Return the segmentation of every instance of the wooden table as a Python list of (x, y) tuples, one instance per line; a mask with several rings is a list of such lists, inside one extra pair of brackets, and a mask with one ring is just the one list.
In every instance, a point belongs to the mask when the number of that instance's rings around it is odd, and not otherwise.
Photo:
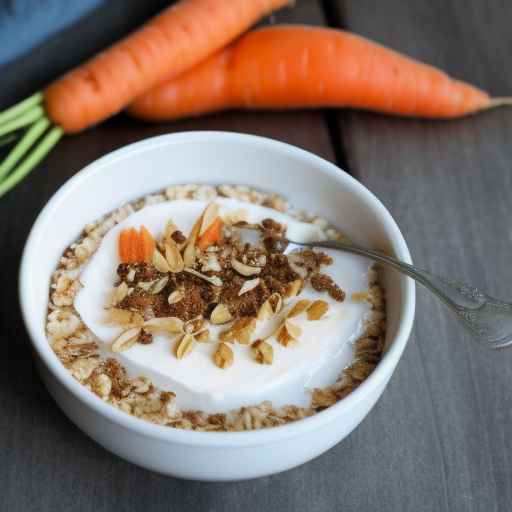
[[(426, 122), (344, 110), (278, 113), (227, 113), (183, 122), (149, 126), (120, 116), (80, 136), (65, 139), (45, 162), (13, 192), (0, 200), (1, 279), (0, 336), (8, 356), (0, 358), (0, 511), (59, 510), (186, 510), (302, 511), (367, 510), (504, 511), (512, 508), (512, 350), (496, 353), (478, 350), (440, 304), (420, 289), (414, 335), (386, 391), (368, 418), (350, 437), (316, 460), (283, 474), (244, 483), (210, 484), (187, 482), (156, 475), (118, 459), (90, 440), (61, 413), (44, 389), (32, 365), (29, 342), (19, 314), (16, 277), (23, 244), (37, 213), (62, 183), (89, 162), (121, 146), (154, 135), (185, 130), (227, 130), (259, 134), (298, 145), (342, 166), (379, 196), (400, 224), (417, 264), (446, 275), (470, 281), (498, 297), (511, 299), (512, 110), (503, 109), (452, 122)], [(497, 95), (512, 94), (512, 2), (505, 0), (370, 1), (299, 0), (296, 9), (278, 14), (274, 20), (346, 27), (415, 57), (430, 62)], [(127, 31), (167, 3), (160, 0), (109, 2), (106, 6), (86, 20), (1, 71), (0, 108), (23, 97)]]

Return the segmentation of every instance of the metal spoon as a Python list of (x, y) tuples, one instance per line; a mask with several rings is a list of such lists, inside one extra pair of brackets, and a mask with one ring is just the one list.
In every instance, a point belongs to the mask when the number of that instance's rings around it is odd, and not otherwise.
[(380, 252), (356, 245), (335, 241), (303, 242), (297, 242), (289, 240), (290, 244), (287, 248), (286, 252), (303, 247), (319, 247), (340, 250), (364, 256), (389, 266), (401, 272), (419, 282), (445, 303), (457, 316), (461, 322), (470, 332), (475, 340), (484, 347), (495, 349), (503, 348), (512, 344), (512, 304), (506, 303), (493, 298), (483, 293), (473, 286), (443, 278), (409, 264), (402, 262)]

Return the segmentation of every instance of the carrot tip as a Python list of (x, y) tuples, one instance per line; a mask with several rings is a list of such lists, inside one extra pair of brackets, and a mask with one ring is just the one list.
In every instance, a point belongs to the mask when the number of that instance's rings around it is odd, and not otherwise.
[(512, 106), (512, 97), (497, 97), (491, 99), (487, 108), (494, 108), (504, 106)]

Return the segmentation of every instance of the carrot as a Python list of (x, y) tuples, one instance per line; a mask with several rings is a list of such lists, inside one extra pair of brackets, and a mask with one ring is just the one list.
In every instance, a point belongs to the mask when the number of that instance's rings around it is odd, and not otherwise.
[(315, 107), (353, 107), (399, 115), (432, 118), (452, 118), (511, 102), (510, 98), (491, 99), (487, 93), (466, 83), (452, 79), (440, 70), (407, 57), (362, 37), (341, 30), (291, 25), (265, 28), (250, 32), (194, 68), (141, 96), (129, 108), (129, 114), (150, 121), (175, 119), (229, 108), (272, 109)]
[(146, 228), (145, 226), (141, 226), (139, 233), (139, 243), (140, 249), (139, 260), (146, 263), (150, 263), (152, 261), (153, 255), (156, 245), (155, 240), (151, 234)]
[(13, 171), (5, 180), (7, 184), (0, 183), (0, 195), (8, 190), (24, 177), (52, 148), (64, 134), (79, 132), (102, 121), (123, 109), (137, 97), (168, 78), (178, 75), (223, 47), (265, 15), (287, 4), (292, 0), (182, 0), (166, 9), (135, 32), (49, 85), (45, 90), (0, 113), (0, 136), (23, 127), (28, 127), (42, 119), (51, 121), (48, 133), (33, 151), (36, 155), (25, 165), (15, 166), (40, 136), (40, 128), (21, 141), (0, 165), (0, 175)]
[(45, 90), (45, 107), (50, 118), (68, 133), (78, 132), (107, 118), (122, 109), (138, 96), (166, 78), (175, 76), (198, 63), (212, 53), (224, 46), (263, 16), (274, 10), (287, 4), (290, 0), (183, 0), (163, 11), (137, 31), (55, 82)]
[(135, 262), (139, 261), (139, 235), (135, 228), (129, 228), (122, 230), (119, 236), (118, 243), (119, 254), (121, 262), (128, 263)]
[(128, 262), (138, 262), (139, 260), (140, 248), (139, 250), (140, 245), (139, 240), (139, 234), (135, 228), (130, 228), (128, 238), (129, 236), (128, 255)]
[(130, 251), (129, 247), (130, 243), (130, 233), (129, 229), (123, 229), (119, 235), (118, 242), (118, 247), (119, 257), (122, 262), (128, 262), (130, 257)]
[(122, 230), (119, 236), (118, 244), (120, 260), (125, 263), (142, 262), (148, 263), (152, 261), (153, 253), (156, 246), (156, 241), (144, 225), (140, 227), (139, 232), (134, 228), (129, 228)]
[(199, 239), (197, 243), (197, 247), (202, 250), (203, 250), (219, 241), (222, 236), (222, 232), (223, 222), (220, 216), (217, 216), (211, 223), (206, 230)]

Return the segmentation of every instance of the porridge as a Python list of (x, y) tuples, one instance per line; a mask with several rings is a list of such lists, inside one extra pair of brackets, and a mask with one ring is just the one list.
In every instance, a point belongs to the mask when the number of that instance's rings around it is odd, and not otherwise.
[(329, 250), (292, 248), (286, 239), (299, 240), (340, 239), (344, 237), (323, 219), (290, 209), (283, 198), (242, 187), (181, 185), (127, 204), (86, 228), (80, 239), (65, 251), (52, 278), (46, 334), (54, 351), (73, 377), (102, 399), (125, 412), (162, 425), (205, 431), (245, 430), (276, 426), (310, 416), (336, 403), (358, 386), (373, 370), (383, 354), (385, 323), (385, 304), (376, 269), (364, 258)]

